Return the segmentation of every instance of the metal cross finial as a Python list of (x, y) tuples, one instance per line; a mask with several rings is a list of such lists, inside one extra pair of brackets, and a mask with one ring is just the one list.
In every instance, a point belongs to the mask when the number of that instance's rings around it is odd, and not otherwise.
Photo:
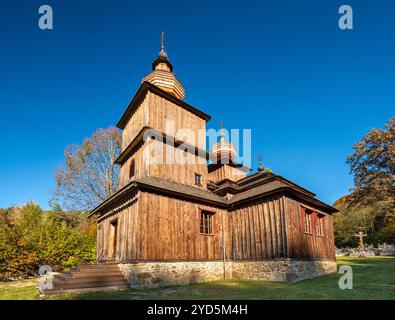
[(220, 140), (223, 141), (225, 140), (224, 124), (224, 123), (221, 119), (220, 126), (220, 138), (221, 136)]
[(161, 49), (164, 49), (164, 44), (165, 36), (165, 32), (162, 32), (161, 35)]
[(258, 167), (258, 171), (264, 171), (263, 162), (263, 157), (264, 156), (260, 155), (258, 157), (259, 166)]

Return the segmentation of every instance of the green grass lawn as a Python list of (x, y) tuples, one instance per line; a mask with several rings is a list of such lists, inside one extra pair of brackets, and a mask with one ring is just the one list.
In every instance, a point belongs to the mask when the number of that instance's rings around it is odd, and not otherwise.
[(336, 273), (314, 279), (302, 281), (294, 284), (273, 282), (255, 281), (217, 281), (208, 283), (169, 287), (160, 289), (113, 291), (107, 292), (63, 294), (40, 298), (35, 288), (35, 281), (20, 281), (4, 283), (0, 283), (0, 299), (145, 299), (226, 299), (395, 299), (395, 257), (375, 257), (363, 259), (357, 258), (343, 257), (338, 260), (338, 265), (352, 265), (354, 277), (353, 282), (354, 290), (339, 290), (338, 281), (341, 275)]

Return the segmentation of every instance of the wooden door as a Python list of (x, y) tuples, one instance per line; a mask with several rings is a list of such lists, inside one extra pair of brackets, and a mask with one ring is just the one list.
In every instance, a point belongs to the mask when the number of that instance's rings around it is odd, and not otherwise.
[(114, 219), (116, 220), (111, 221), (111, 226), (112, 230), (111, 235), (112, 233), (111, 241), (110, 246), (111, 244), (111, 258), (115, 260), (117, 255), (117, 247), (118, 229), (118, 219)]

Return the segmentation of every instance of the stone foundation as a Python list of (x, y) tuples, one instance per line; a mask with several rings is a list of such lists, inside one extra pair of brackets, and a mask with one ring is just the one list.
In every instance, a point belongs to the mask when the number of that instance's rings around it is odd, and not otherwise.
[(262, 280), (288, 282), (295, 282), (320, 276), (325, 274), (332, 273), (337, 271), (337, 266), (335, 261), (326, 260), (318, 261), (284, 259), (282, 260), (252, 261), (232, 261), (232, 278), (236, 280)]
[[(223, 261), (205, 261), (199, 262), (189, 261), (177, 262), (148, 262), (120, 263), (119, 266), (121, 271), (128, 280), (132, 288), (152, 288), (173, 285), (184, 285), (194, 283), (205, 282), (224, 279), (224, 266)], [(225, 265), (226, 267), (225, 279), (244, 280), (265, 280), (270, 281), (293, 282), (315, 277), (334, 272), (337, 270), (335, 261), (327, 260), (315, 261), (284, 259), (277, 260), (243, 261), (227, 261)]]

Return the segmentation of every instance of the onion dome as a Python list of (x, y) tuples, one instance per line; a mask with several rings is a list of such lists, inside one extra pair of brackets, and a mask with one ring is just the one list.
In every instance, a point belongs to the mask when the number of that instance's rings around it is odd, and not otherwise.
[(221, 137), (219, 142), (212, 145), (211, 149), (211, 153), (214, 157), (216, 159), (217, 163), (229, 163), (229, 161), (233, 161), (237, 156), (237, 152), (235, 147), (232, 142), (225, 141), (225, 136), (224, 131), (225, 130), (221, 129)]
[(152, 64), (152, 72), (143, 78), (142, 82), (146, 81), (177, 97), (178, 99), (183, 100), (185, 96), (185, 90), (182, 84), (173, 73), (173, 66), (170, 62), (168, 58), (167, 53), (164, 47), (164, 32), (162, 32), (161, 43), (161, 49), (156, 60)]

